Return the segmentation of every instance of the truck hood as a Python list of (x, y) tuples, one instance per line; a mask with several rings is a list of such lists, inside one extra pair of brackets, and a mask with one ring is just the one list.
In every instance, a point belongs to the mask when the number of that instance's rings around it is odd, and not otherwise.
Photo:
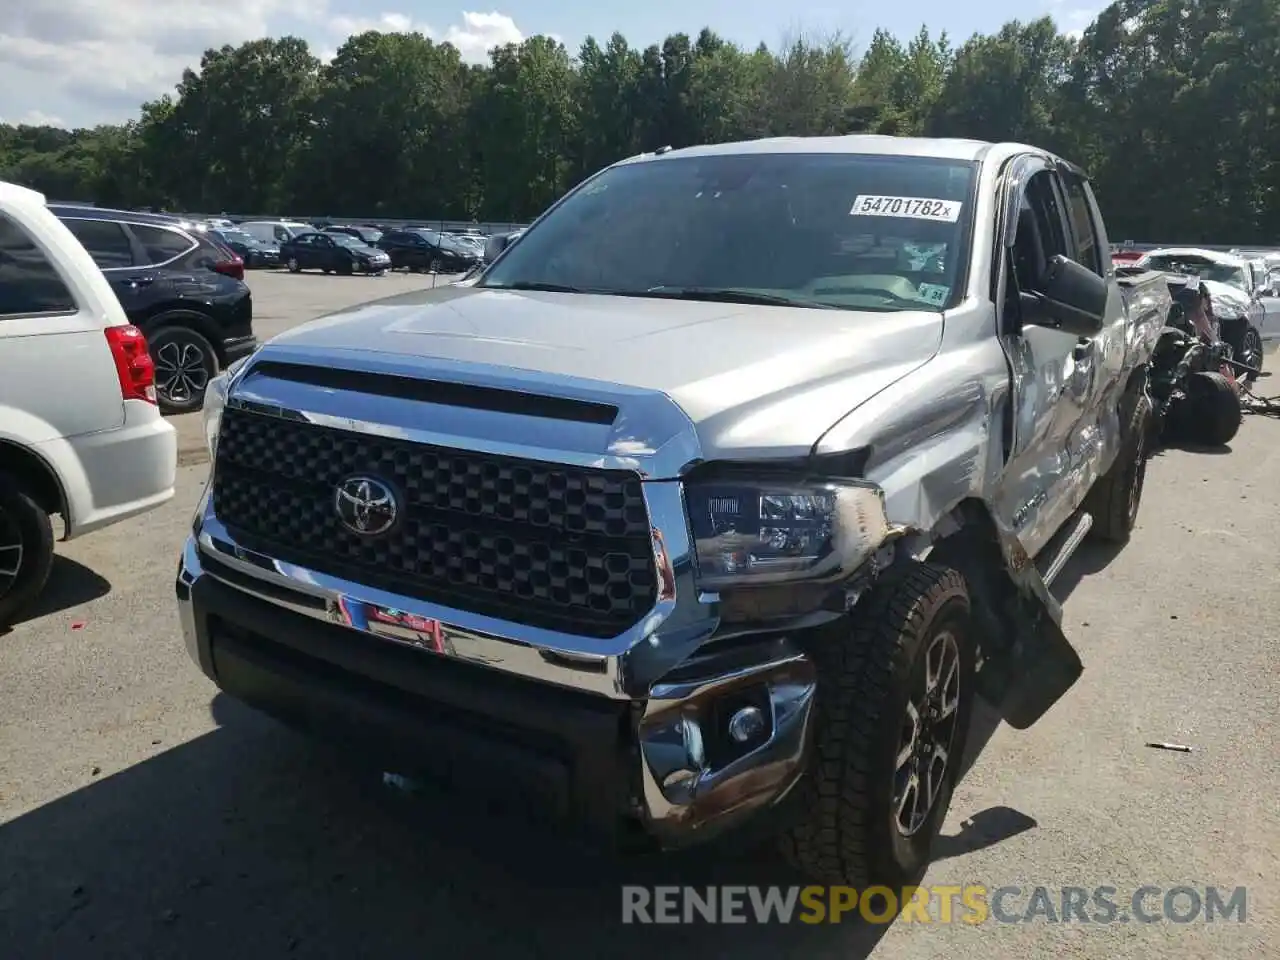
[(1250, 301), (1248, 295), (1235, 286), (1218, 281), (1202, 280), (1203, 284), (1209, 293), (1215, 314), (1221, 313), (1224, 306), (1234, 308), (1233, 312), (1242, 314), (1247, 313)]
[[(607, 400), (626, 413), (628, 397), (660, 394), (674, 402), (695, 431), (702, 459), (804, 456), (829, 426), (882, 390), (927, 362), (940, 346), (944, 318), (937, 312), (864, 312), (452, 287), (354, 308), (304, 325), (271, 340), (258, 357), (384, 370), (391, 361), (411, 375), (508, 387), (524, 392)], [(643, 435), (644, 426), (632, 418), (633, 435)]]

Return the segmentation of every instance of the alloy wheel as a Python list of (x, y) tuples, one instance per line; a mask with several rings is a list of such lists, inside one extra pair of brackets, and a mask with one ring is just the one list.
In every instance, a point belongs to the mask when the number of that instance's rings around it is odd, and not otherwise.
[(945, 788), (959, 715), (961, 666), (959, 644), (954, 633), (947, 629), (933, 636), (924, 654), (923, 670), (909, 695), (895, 760), (892, 809), (898, 831), (904, 836), (912, 836), (924, 826)]
[(187, 342), (168, 341), (163, 343), (154, 354), (156, 392), (167, 401), (177, 404), (187, 403), (204, 392), (208, 384), (209, 374), (204, 350), (195, 344)]
[(1261, 369), (1262, 353), (1262, 346), (1260, 337), (1254, 329), (1248, 329), (1245, 333), (1239, 362), (1255, 369)]

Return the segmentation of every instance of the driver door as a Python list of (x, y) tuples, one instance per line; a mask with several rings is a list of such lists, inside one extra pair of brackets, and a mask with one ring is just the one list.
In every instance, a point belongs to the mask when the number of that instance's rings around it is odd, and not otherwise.
[(1046, 158), (1030, 155), (1015, 159), (1005, 177), (999, 290), (1001, 340), (1011, 368), (1011, 405), (1007, 436), (1006, 471), (995, 503), (1002, 522), (1016, 534), (1028, 554), (1034, 558), (1079, 505), (1088, 486), (1080, 477), (1087, 472), (1091, 446), (1086, 428), (1097, 382), (1099, 354), (1099, 338), (1083, 338), (1054, 328), (1038, 303), (1040, 290), (1050, 257), (1060, 254), (1076, 260), (1064, 189), (1059, 174)]

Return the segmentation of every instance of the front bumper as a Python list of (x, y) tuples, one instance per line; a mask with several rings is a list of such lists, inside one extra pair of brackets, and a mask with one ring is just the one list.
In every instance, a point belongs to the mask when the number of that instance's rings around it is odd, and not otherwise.
[(229, 337), (221, 343), (226, 367), (239, 360), (250, 355), (257, 349), (259, 344), (258, 339), (254, 335)]
[[(626, 696), (600, 661), (565, 654), (497, 632), (464, 627), (440, 610), (278, 563), (237, 546), (205, 507), (204, 521), (184, 547), (175, 585), (187, 651), (204, 673), (229, 695), (292, 724), (354, 749), (398, 772), (441, 777), (504, 795), (596, 834), (631, 836), (635, 825), (667, 847), (711, 837), (777, 805), (802, 775), (808, 758), (816, 682), (812, 664), (788, 636), (772, 635), (691, 660), (650, 686), (645, 697)], [(729, 719), (749, 707), (761, 721), (755, 737), (743, 745), (728, 735)]]

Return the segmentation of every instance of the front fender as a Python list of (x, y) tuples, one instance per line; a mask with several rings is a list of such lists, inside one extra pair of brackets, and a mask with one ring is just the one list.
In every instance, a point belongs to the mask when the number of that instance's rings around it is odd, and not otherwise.
[(1074, 684), (1083, 673), (1083, 663), (1061, 629), (1062, 609), (1045, 584), (1039, 570), (1011, 530), (1001, 527), (983, 501), (969, 500), (957, 507), (948, 517), (959, 526), (928, 550), (928, 559), (959, 569), (982, 600), (974, 605), (976, 625), (983, 637), (981, 651), (983, 666), (979, 676), (979, 692), (1014, 729), (1025, 729), (1036, 723)]

